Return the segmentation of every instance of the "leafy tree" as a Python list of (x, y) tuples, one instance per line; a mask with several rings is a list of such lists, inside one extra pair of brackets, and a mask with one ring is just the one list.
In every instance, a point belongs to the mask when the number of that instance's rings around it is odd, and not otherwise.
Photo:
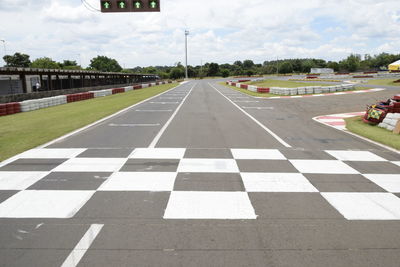
[(345, 61), (346, 63), (345, 62), (348, 71), (353, 72), (358, 70), (360, 66), (361, 57), (358, 55), (351, 54)]
[(331, 62), (331, 61), (327, 63), (327, 68), (330, 68), (334, 70), (335, 71), (339, 71), (339, 63), (335, 62)]
[(216, 63), (210, 63), (208, 67), (207, 77), (208, 76), (218, 76), (219, 72), (219, 65)]
[(289, 62), (283, 62), (283, 63), (279, 65), (279, 73), (284, 73), (282, 74), (291, 73), (293, 72), (293, 67), (291, 63)]
[(119, 72), (123, 69), (115, 59), (109, 58), (105, 56), (98, 56), (92, 59), (91, 60), (90, 67), (96, 70), (104, 72)]
[(77, 62), (75, 61), (68, 60), (64, 60), (62, 63), (58, 63), (59, 65), (62, 69), (73, 70), (77, 70), (81, 69), (81, 66), (78, 66)]
[(29, 55), (16, 52), (14, 55), (5, 55), (3, 58), (6, 63), (5, 67), (29, 67), (31, 63)]
[(235, 61), (234, 64), (235, 65), (241, 68), (243, 67), (243, 63), (240, 61)]
[(31, 67), (34, 68), (51, 69), (60, 69), (60, 65), (56, 62), (51, 59), (52, 58), (46, 57), (42, 57), (44, 58), (39, 58), (35, 60), (31, 63)]
[(309, 73), (311, 72), (311, 69), (316, 67), (318, 66), (314, 63), (315, 62), (311, 60), (307, 60), (302, 63), (302, 72)]
[(183, 69), (179, 67), (174, 67), (171, 71), (169, 76), (170, 76), (171, 79), (179, 79), (185, 77), (185, 74), (184, 69)]
[(254, 67), (255, 64), (254, 63), (252, 60), (244, 60), (243, 62), (243, 66), (245, 69), (249, 69)]
[(221, 72), (222, 77), (224, 77), (225, 78), (230, 76), (230, 73), (228, 69), (222, 69)]

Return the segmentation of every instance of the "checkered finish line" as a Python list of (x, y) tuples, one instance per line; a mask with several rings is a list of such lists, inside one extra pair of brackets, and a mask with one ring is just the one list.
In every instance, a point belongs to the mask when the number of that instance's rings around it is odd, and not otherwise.
[(400, 220), (400, 191), (400, 157), (394, 153), (379, 151), (347, 151), (341, 150), (313, 151), (290, 149), (279, 150), (273, 149), (195, 149), (173, 148), (101, 149), (34, 149), (19, 155), (16, 160), (0, 168), (0, 218), (68, 218), (90, 216), (98, 218), (107, 210), (100, 203), (108, 203), (115, 197), (125, 194), (125, 201), (119, 200), (119, 205), (128, 205), (130, 209), (138, 208), (135, 217), (142, 208), (153, 209), (156, 217), (167, 219), (256, 219), (269, 211), (263, 207), (259, 207), (257, 203), (273, 203), (268, 200), (279, 198), (276, 204), (284, 209), (291, 197), (300, 196), (294, 205), (307, 199), (311, 205), (318, 203), (341, 217), (350, 220)]

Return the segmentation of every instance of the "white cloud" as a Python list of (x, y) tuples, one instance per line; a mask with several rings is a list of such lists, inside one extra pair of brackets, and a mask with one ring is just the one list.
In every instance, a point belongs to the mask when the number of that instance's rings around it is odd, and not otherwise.
[[(168, 65), (184, 60), (184, 30), (189, 28), (189, 63), (197, 65), (202, 61), (223, 63), (250, 58), (256, 62), (277, 58), (290, 58), (318, 57), (330, 60), (337, 60), (351, 53), (372, 54), (384, 51), (398, 53), (400, 30), (400, 6), (397, 0), (283, 0), (279, 1), (269, 0), (218, 0), (189, 1), (185, 0), (161, 0), (161, 13), (102, 14), (90, 11), (83, 6), (80, 0), (45, 0), (41, 1), (27, 0), (1, 0), (3, 9), (0, 6), (0, 25), (7, 25), (0, 28), (0, 37), (6, 39), (8, 52), (21, 51), (34, 57), (49, 56), (57, 60), (69, 59), (77, 60), (80, 53), (85, 66), (89, 63), (90, 58), (99, 55), (111, 56), (127, 66)], [(331, 18), (332, 23), (322, 29), (314, 27), (313, 20), (323, 17)], [(99, 0), (87, 0), (94, 8), (99, 8)], [(8, 6), (5, 10), (3, 3)], [(35, 12), (31, 13), (34, 5)], [(16, 9), (8, 7), (21, 7)]]

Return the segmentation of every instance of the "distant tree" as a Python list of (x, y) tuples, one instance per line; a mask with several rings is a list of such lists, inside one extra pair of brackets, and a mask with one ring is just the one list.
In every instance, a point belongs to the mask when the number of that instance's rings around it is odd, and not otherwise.
[(214, 76), (218, 76), (219, 72), (219, 65), (216, 63), (210, 63), (208, 67), (208, 69), (207, 76), (211, 76), (210, 77)]
[(221, 72), (222, 77), (224, 77), (225, 78), (230, 76), (230, 73), (228, 69), (222, 69)]
[(339, 63), (333, 61), (329, 61), (327, 64), (327, 68), (331, 68), (332, 69), (336, 72), (337, 71), (339, 71)]
[(90, 67), (96, 70), (104, 72), (119, 72), (123, 69), (122, 68), (118, 62), (115, 59), (109, 58), (105, 56), (98, 56), (92, 59), (91, 60)]
[(252, 60), (244, 60), (243, 63), (243, 68), (248, 69), (249, 69), (253, 68), (255, 64), (254, 63)]
[(65, 60), (61, 63), (58, 63), (59, 65), (62, 69), (73, 70), (77, 70), (81, 69), (81, 66), (78, 66), (77, 62), (75, 61), (69, 60)]
[(234, 65), (238, 66), (242, 68), (243, 67), (243, 63), (240, 61), (236, 61), (235, 60)]
[(318, 66), (314, 63), (315, 62), (311, 60), (307, 60), (302, 63), (302, 72), (306, 73), (310, 73), (312, 68), (314, 68)]
[(16, 52), (14, 55), (5, 55), (3, 58), (6, 63), (5, 67), (29, 67), (31, 63), (29, 55)]
[(157, 73), (157, 69), (154, 67), (147, 67), (143, 69), (143, 73), (148, 74), (155, 74)]
[(31, 63), (31, 67), (34, 68), (51, 69), (60, 69), (60, 65), (56, 62), (51, 59), (52, 58), (46, 57), (42, 57), (44, 58), (39, 58), (35, 60)]
[(279, 73), (285, 74), (288, 73), (292, 73), (293, 71), (293, 67), (291, 63), (286, 61), (284, 62), (283, 63), (279, 65)]
[(185, 73), (183, 68), (178, 67), (174, 67), (171, 71), (169, 75), (171, 79), (179, 79), (185, 77)]
[(348, 71), (353, 72), (358, 70), (360, 66), (361, 57), (358, 55), (352, 54), (344, 61), (346, 61), (347, 69)]

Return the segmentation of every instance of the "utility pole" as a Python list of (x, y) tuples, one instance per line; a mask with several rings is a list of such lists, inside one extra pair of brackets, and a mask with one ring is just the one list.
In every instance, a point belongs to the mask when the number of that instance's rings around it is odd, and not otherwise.
[[(6, 48), (5, 40), (0, 40), (2, 42), (3, 42), (4, 51), (4, 55), (5, 57), (7, 53)], [(5, 60), (4, 62), (6, 63)]]
[(188, 59), (187, 52), (187, 36), (189, 35), (189, 31), (187, 30), (185, 30), (185, 76), (187, 80), (188, 78), (188, 67), (187, 63)]

